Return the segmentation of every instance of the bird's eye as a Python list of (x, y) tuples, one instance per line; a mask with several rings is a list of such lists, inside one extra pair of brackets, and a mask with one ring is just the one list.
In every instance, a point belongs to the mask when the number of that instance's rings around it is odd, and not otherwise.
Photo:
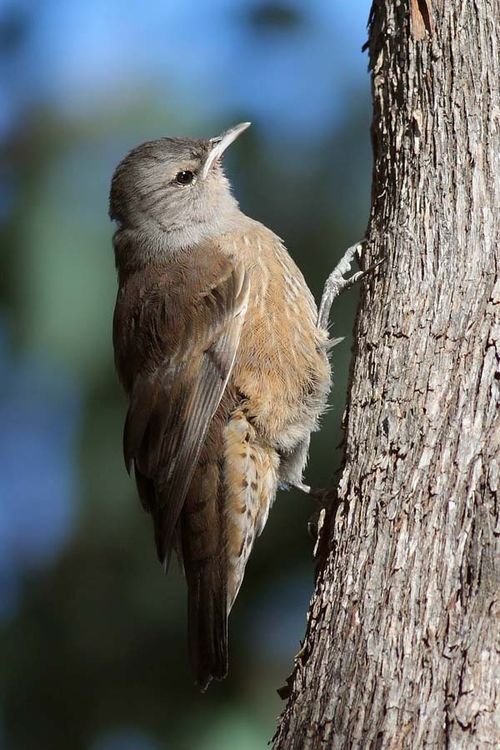
[(194, 172), (187, 170), (178, 172), (175, 179), (178, 184), (183, 185), (187, 185), (192, 183), (194, 178)]

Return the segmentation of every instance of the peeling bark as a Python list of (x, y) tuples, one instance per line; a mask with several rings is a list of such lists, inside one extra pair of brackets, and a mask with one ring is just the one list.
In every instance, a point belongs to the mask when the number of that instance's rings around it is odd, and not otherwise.
[(499, 592), (498, 535), (500, 332), (499, 316), (500, 98), (500, 6), (498, 0), (453, 3), (442, 0), (374, 0), (370, 18), (369, 47), (374, 109), (372, 132), (374, 155), (373, 189), (366, 265), (383, 256), (387, 261), (364, 283), (356, 324), (351, 388), (345, 423), (345, 452), (337, 512), (328, 512), (321, 533), (316, 590), (311, 604), (304, 646), (297, 657), (289, 698), (274, 739), (274, 750), (469, 748), (500, 747), (498, 696), (500, 669), (495, 642), (499, 622), (494, 620)]

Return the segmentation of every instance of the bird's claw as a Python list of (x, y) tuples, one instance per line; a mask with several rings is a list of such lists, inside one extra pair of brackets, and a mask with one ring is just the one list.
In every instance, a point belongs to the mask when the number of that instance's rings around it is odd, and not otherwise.
[[(327, 329), (329, 320), (330, 311), (333, 301), (345, 290), (349, 288), (375, 270), (383, 262), (383, 258), (371, 265), (368, 269), (356, 272), (345, 279), (346, 274), (351, 270), (351, 265), (356, 254), (360, 257), (364, 245), (366, 244), (366, 240), (362, 240), (348, 248), (328, 278), (325, 284), (318, 315), (318, 328)], [(329, 342), (328, 349), (332, 348), (339, 340), (332, 340), (332, 343)]]
[(336, 491), (334, 487), (326, 488), (315, 488), (298, 481), (289, 485), (308, 495), (315, 500), (318, 501), (321, 507), (328, 507), (335, 498), (336, 496)]

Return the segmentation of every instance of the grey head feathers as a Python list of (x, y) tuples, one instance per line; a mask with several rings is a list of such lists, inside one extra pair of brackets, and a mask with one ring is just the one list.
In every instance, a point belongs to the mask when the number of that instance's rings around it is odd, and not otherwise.
[(225, 149), (249, 124), (244, 123), (213, 139), (164, 138), (144, 143), (130, 151), (116, 168), (112, 181), (110, 199), (110, 217), (119, 224), (115, 239), (115, 248), (121, 235), (135, 235), (134, 252), (140, 252), (141, 246), (149, 256), (157, 256), (158, 252), (171, 253), (230, 230), (243, 217), (222, 169), (221, 158)]

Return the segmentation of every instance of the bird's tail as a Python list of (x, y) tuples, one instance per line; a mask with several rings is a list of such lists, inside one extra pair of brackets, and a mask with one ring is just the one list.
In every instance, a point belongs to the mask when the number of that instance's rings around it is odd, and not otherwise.
[(191, 657), (199, 686), (204, 691), (212, 679), (224, 679), (228, 668), (228, 616), (242, 582), (247, 561), (256, 538), (262, 531), (276, 491), (278, 458), (274, 451), (260, 444), (253, 428), (242, 411), (235, 411), (221, 430), (216, 432), (216, 424), (210, 431), (209, 440), (218, 440), (217, 451), (209, 443), (205, 448), (194, 476), (182, 514), (182, 552), (188, 589), (189, 638)]
[[(188, 590), (188, 630), (190, 655), (198, 686), (204, 691), (212, 679), (222, 679), (226, 676), (228, 667), (228, 631), (227, 561), (225, 534), (224, 502), (219, 451), (209, 444), (203, 452), (191, 484), (182, 513), (182, 555)], [(209, 441), (216, 429), (212, 429)]]
[(212, 560), (203, 564), (197, 572), (188, 576), (188, 613), (189, 645), (192, 662), (198, 686), (204, 692), (212, 679), (222, 679), (226, 677), (228, 669), (228, 643), (227, 626), (228, 618), (226, 584), (218, 560)]

